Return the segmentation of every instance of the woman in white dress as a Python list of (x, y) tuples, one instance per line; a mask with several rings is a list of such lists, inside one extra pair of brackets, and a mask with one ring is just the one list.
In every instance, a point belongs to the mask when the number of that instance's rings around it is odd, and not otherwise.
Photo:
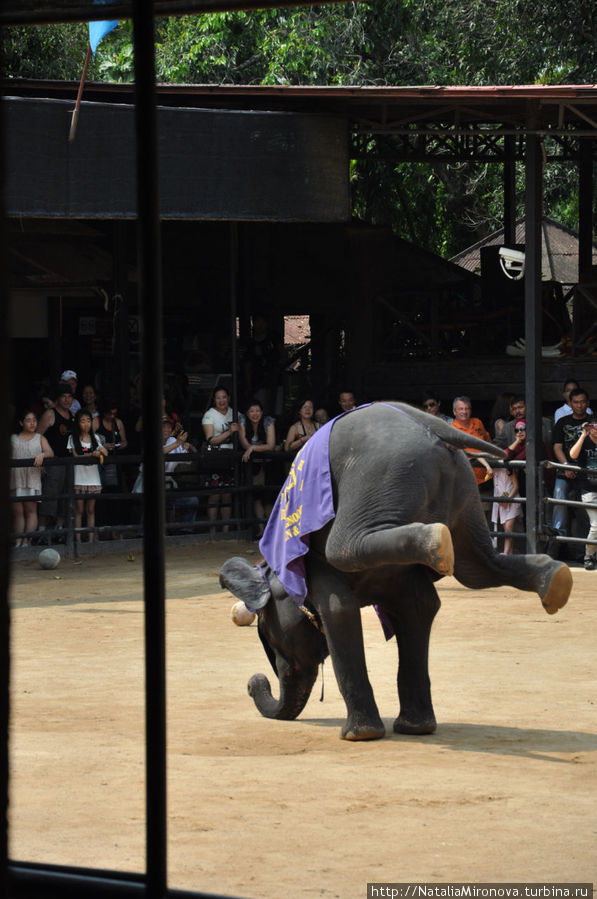
[[(498, 524), (502, 524), (505, 534), (503, 554), (513, 554), (513, 540), (511, 536), (516, 519), (522, 515), (521, 504), (501, 502), (492, 504), (492, 521), (495, 526), (495, 531), (498, 531)], [(519, 485), (516, 471), (503, 468), (495, 468), (493, 472), (494, 497), (499, 497), (503, 499), (519, 497)]]
[[(76, 498), (75, 509), (75, 528), (81, 528), (84, 512), (86, 516), (86, 523), (88, 528), (95, 528), (95, 512), (96, 496), (101, 493), (102, 488), (99, 469), (97, 465), (76, 465), (74, 471), (74, 492), (82, 498)], [(101, 463), (108, 454), (102, 437), (94, 432), (92, 414), (83, 408), (76, 413), (73, 433), (68, 437), (67, 448), (75, 457), (92, 455)], [(89, 542), (93, 542), (95, 536), (94, 532), (89, 532)], [(77, 542), (81, 542), (81, 534), (77, 533), (76, 538)]]
[[(41, 497), (41, 471), (44, 459), (52, 457), (54, 454), (46, 438), (42, 435), (36, 433), (38, 419), (33, 411), (27, 410), (20, 420), (20, 433), (11, 435), (11, 457), (16, 460), (31, 459), (33, 465), (25, 467), (16, 467), (11, 469), (11, 495), (18, 497)], [(14, 531), (18, 533), (36, 531), (38, 526), (37, 499), (25, 499), (13, 503)], [(18, 547), (28, 545), (28, 537), (17, 537), (14, 544)]]

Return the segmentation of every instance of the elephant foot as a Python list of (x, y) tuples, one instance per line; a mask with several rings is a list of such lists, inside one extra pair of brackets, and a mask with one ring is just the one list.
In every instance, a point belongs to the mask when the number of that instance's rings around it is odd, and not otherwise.
[(434, 717), (428, 718), (418, 721), (411, 719), (410, 720), (400, 715), (396, 719), (393, 725), (393, 731), (398, 734), (415, 735), (433, 734), (438, 726)]
[(229, 590), (235, 596), (253, 610), (263, 609), (271, 597), (271, 590), (261, 571), (242, 557), (232, 557), (225, 562), (220, 571), (219, 579), (221, 588)]
[(568, 566), (563, 563), (554, 564), (554, 568), (549, 572), (542, 587), (538, 592), (543, 606), (548, 614), (554, 614), (565, 605), (569, 597), (572, 587), (572, 575)]
[(341, 739), (352, 741), (356, 741), (373, 740), (382, 738), (386, 735), (386, 731), (382, 721), (378, 717), (378, 721), (368, 722), (362, 721), (358, 723), (351, 717), (346, 722), (341, 731)]
[(436, 523), (428, 526), (429, 530), (429, 565), (439, 574), (445, 576), (451, 576), (454, 571), (454, 549), (451, 534), (447, 526), (441, 523)]

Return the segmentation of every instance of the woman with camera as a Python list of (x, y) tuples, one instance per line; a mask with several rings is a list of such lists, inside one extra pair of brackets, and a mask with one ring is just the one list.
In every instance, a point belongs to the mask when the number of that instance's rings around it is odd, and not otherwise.
[[(582, 423), (580, 435), (569, 451), (570, 460), (579, 464), (582, 468), (587, 470), (577, 475), (576, 480), (583, 504), (597, 504), (597, 420)], [(594, 570), (597, 565), (597, 509), (587, 506), (586, 510), (590, 523), (585, 550), (584, 565), (585, 570)], [(594, 475), (589, 472), (594, 471)]]

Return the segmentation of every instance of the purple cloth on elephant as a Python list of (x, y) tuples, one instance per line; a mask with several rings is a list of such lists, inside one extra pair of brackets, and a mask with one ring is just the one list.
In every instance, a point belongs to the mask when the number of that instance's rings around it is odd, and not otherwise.
[(318, 430), (299, 451), (294, 459), (288, 476), (279, 494), (259, 544), (260, 551), (288, 594), (300, 604), (307, 596), (306, 577), (303, 556), (309, 551), (309, 535), (320, 529), (335, 516), (329, 460), (329, 439), (336, 417)]

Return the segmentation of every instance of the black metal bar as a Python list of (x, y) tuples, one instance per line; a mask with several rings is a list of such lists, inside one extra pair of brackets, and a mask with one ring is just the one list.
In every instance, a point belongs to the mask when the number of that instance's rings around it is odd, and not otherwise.
[[(1, 598), (0, 619), (0, 895), (7, 895), (8, 829), (7, 823), (8, 805), (8, 781), (9, 777), (8, 750), (10, 656), (10, 619), (9, 606), (10, 568), (10, 548), (12, 524), (12, 507), (9, 502), (10, 426), (10, 416), (5, 414), (2, 421), (0, 443), (0, 594)], [(3, 409), (8, 410), (11, 402), (10, 363), (10, 343), (8, 329), (7, 251), (8, 235), (4, 216), (5, 152), (4, 140), (0, 140), (0, 397)], [(3, 103), (0, 103), (0, 135), (4, 135), (3, 124)], [(0, 44), (0, 59), (2, 49)]]
[(158, 185), (159, 177), (155, 91), (154, 20), (154, 0), (133, 0), (133, 21), (136, 95), (136, 133), (138, 258), (140, 278), (140, 305), (142, 316), (142, 403), (143, 425), (142, 439), (145, 489), (143, 509), (145, 630), (146, 749), (146, 893), (148, 899), (164, 899), (167, 881), (165, 626), (165, 492), (161, 428), (163, 385), (162, 312), (162, 276)]
[(541, 348), (542, 330), (541, 307), (541, 235), (542, 213), (542, 150), (539, 138), (528, 136), (526, 146), (525, 179), (526, 184), (525, 201), (525, 280), (524, 284), (525, 308), (525, 383), (527, 438), (526, 460), (527, 528), (527, 553), (536, 553), (538, 524), (537, 517), (537, 476), (538, 466), (543, 454), (542, 446), (541, 405), (538, 401), (541, 391)]
[(573, 508), (597, 508), (597, 504), (593, 503), (586, 503), (580, 500), (571, 500), (557, 499), (549, 497), (544, 500), (546, 505), (552, 505), (565, 506)]
[(505, 156), (503, 170), (504, 221), (504, 245), (512, 247), (515, 242), (516, 204), (516, 172), (515, 149), (515, 138), (511, 135), (504, 137), (504, 148)]
[[(229, 227), (229, 297), (231, 352), (232, 386), (232, 394), (233, 420), (238, 423), (238, 375), (237, 352), (237, 333), (236, 329), (238, 302), (239, 243), (238, 222), (230, 222)], [(233, 494), (233, 509), (234, 517), (238, 517), (239, 511), (239, 504), (237, 496)], [(235, 450), (239, 445), (238, 434), (232, 434), (232, 440)], [(238, 465), (235, 465), (235, 483), (238, 483)]]
[(593, 141), (583, 139), (580, 143), (579, 164), (579, 218), (578, 263), (579, 281), (583, 272), (590, 268), (592, 263), (592, 252), (593, 242), (592, 233), (593, 211)]
[(64, 522), (66, 541), (66, 556), (73, 559), (76, 555), (75, 524), (74, 515), (75, 498), (74, 495), (74, 465), (65, 466), (65, 486), (68, 497), (66, 501), (66, 513)]
[[(141, 875), (118, 871), (18, 862), (12, 862), (9, 867), (9, 882), (11, 899), (79, 899), (83, 897), (87, 899), (132, 899), (146, 899), (146, 879)], [(226, 899), (226, 897), (210, 893), (171, 889), (165, 892), (166, 899)]]

